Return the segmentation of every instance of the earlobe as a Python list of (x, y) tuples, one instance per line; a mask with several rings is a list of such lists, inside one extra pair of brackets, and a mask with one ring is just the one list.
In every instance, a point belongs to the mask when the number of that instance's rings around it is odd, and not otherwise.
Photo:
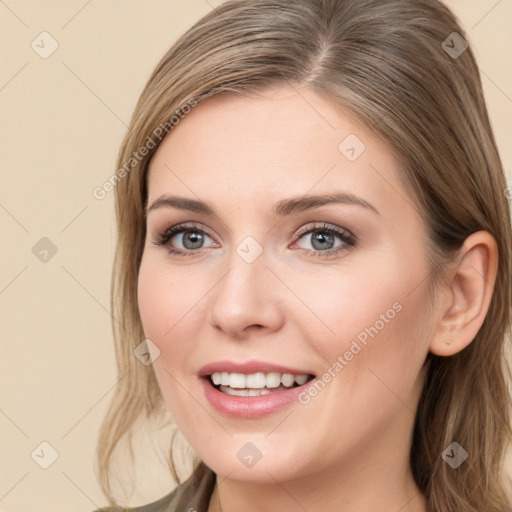
[(438, 324), (430, 344), (430, 351), (436, 355), (443, 356), (450, 356), (460, 351), (470, 344), (478, 332), (483, 323), (491, 301), (497, 273), (498, 259), (498, 253), (496, 241), (492, 235), (484, 230), (472, 234), (465, 240), (445, 288), (440, 294), (440, 298), (445, 300), (439, 315)]

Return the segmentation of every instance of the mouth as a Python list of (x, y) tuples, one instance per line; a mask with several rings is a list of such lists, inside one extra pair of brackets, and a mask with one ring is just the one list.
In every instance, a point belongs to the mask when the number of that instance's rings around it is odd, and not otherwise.
[(224, 372), (218, 371), (204, 377), (213, 388), (222, 393), (233, 396), (254, 397), (287, 391), (305, 385), (316, 377), (311, 374), (299, 374), (272, 372), (265, 373), (259, 372), (248, 374)]
[(311, 371), (299, 366), (295, 368), (263, 360), (231, 361), (227, 359), (210, 363), (202, 367), (198, 372), (205, 398), (216, 411), (225, 416), (241, 419), (258, 418), (277, 412), (296, 403), (301, 393), (306, 392), (306, 388), (314, 384), (316, 377)]

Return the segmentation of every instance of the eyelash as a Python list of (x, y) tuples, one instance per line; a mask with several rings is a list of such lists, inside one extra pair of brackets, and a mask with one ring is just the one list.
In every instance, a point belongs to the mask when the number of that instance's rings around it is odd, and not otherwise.
[[(317, 258), (327, 258), (340, 252), (348, 250), (356, 245), (357, 238), (347, 230), (332, 227), (326, 224), (321, 225), (317, 225), (299, 230), (294, 236), (299, 239), (308, 234), (318, 232), (324, 232), (338, 237), (346, 245), (324, 250), (315, 250), (301, 249), (312, 257)], [(169, 228), (158, 234), (153, 243), (159, 246), (167, 246), (169, 242), (175, 235), (189, 231), (193, 231), (211, 236), (197, 224), (179, 224)], [(179, 257), (192, 257), (200, 255), (201, 249), (193, 250), (178, 250), (168, 246), (167, 249), (169, 253)]]

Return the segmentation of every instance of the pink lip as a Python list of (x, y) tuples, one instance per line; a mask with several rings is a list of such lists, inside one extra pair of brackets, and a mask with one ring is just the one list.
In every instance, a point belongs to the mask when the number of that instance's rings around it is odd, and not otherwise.
[(216, 372), (222, 372), (235, 373), (250, 374), (259, 372), (268, 373), (273, 372), (294, 374), (295, 375), (300, 375), (305, 374), (312, 375), (313, 373), (307, 370), (301, 370), (256, 360), (248, 361), (240, 363), (225, 360), (211, 363), (204, 366), (199, 370), (198, 375), (202, 377), (211, 375)]
[(209, 376), (216, 372), (223, 372), (249, 374), (260, 372), (267, 373), (274, 372), (298, 375), (306, 374), (313, 375), (311, 371), (293, 368), (267, 362), (254, 360), (238, 363), (231, 361), (225, 360), (211, 363), (204, 366), (198, 372), (203, 390), (208, 401), (217, 411), (225, 415), (241, 418), (257, 418), (277, 411), (296, 401), (298, 397), (315, 379), (311, 380), (300, 386), (287, 390), (275, 391), (269, 394), (258, 396), (235, 396), (224, 393), (216, 389), (211, 382)]
[[(313, 379), (300, 386), (284, 391), (276, 391), (269, 394), (258, 396), (234, 396), (218, 391), (212, 384), (208, 376), (204, 376), (199, 379), (206, 397), (210, 404), (219, 412), (228, 416), (247, 419), (260, 417), (278, 411), (295, 402), (300, 394), (308, 387), (318, 379)], [(292, 372), (282, 372), (285, 373), (294, 373)]]

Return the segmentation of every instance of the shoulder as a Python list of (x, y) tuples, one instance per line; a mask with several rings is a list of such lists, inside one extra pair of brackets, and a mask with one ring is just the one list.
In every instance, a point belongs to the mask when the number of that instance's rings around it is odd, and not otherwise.
[(93, 512), (200, 512), (207, 512), (210, 498), (214, 488), (216, 476), (214, 472), (201, 461), (190, 477), (179, 485), (171, 492), (153, 503), (133, 508), (111, 507), (106, 507), (94, 510)]

